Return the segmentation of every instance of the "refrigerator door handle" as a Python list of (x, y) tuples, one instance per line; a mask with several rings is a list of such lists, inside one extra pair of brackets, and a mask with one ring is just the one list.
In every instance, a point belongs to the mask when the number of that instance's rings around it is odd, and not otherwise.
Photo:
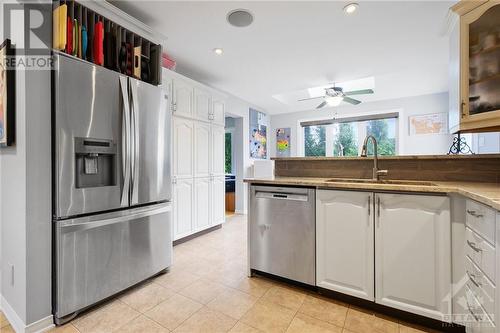
[(130, 180), (131, 172), (130, 158), (131, 140), (131, 136), (129, 99), (127, 79), (126, 77), (119, 77), (122, 101), (123, 105), (122, 112), (123, 112), (122, 119), (122, 161), (123, 183), (122, 191), (121, 196), (121, 206), (125, 207), (129, 205)]
[[(163, 205), (162, 207), (151, 209), (145, 209), (125, 215), (99, 220), (90, 222), (86, 221), (82, 222), (77, 221), (80, 219), (70, 220), (67, 222), (61, 224), (61, 233), (82, 231), (122, 222), (126, 222), (132, 220), (160, 214), (168, 212), (172, 210), (171, 205)], [(82, 220), (86, 220), (83, 217)]]
[(139, 176), (139, 130), (138, 118), (139, 106), (137, 96), (137, 86), (133, 80), (129, 79), (130, 85), (132, 108), (132, 125), (131, 127), (133, 131), (132, 156), (132, 183), (131, 204), (138, 204), (138, 190), (139, 186), (138, 182)]

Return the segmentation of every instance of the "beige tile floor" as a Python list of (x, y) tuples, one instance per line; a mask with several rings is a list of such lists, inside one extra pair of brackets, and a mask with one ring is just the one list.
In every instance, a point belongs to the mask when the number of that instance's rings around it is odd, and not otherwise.
[[(152, 333), (173, 332), (284, 332), (303, 333), (312, 332), (357, 333), (416, 333), (430, 331), (399, 322), (395, 319), (367, 311), (260, 277), (248, 278), (246, 274), (246, 216), (235, 215), (227, 219), (227, 223), (220, 229), (174, 247), (174, 263), (170, 272), (152, 279), (119, 296), (105, 304), (99, 306), (80, 316), (67, 325), (51, 330), (57, 333), (95, 333), (118, 332)], [(14, 332), (0, 311), (1, 333)]]

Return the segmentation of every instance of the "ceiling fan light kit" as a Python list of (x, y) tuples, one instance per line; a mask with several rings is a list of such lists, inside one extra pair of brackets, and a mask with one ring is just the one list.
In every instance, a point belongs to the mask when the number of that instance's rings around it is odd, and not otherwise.
[(361, 103), (361, 101), (348, 97), (354, 95), (372, 94), (375, 92), (371, 89), (358, 90), (352, 91), (344, 92), (342, 88), (333, 86), (329, 88), (325, 88), (325, 95), (323, 96), (301, 99), (297, 101), (303, 101), (321, 98), (323, 98), (323, 102), (316, 107), (316, 109), (320, 109), (327, 105), (334, 107), (340, 105), (341, 101), (348, 103), (352, 105), (357, 105)]

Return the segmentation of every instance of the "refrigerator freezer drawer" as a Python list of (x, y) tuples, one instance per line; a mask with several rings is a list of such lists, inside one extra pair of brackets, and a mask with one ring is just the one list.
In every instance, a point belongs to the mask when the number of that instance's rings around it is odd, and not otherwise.
[(56, 277), (57, 281), (55, 294), (56, 304), (55, 314), (58, 319), (78, 311), (148, 278), (170, 266), (172, 259), (171, 209), (170, 202), (152, 206), (70, 220), (56, 222)]

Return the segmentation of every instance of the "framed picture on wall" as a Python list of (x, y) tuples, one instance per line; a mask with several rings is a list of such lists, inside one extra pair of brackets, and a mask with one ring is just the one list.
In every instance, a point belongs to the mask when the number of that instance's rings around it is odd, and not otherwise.
[(0, 46), (0, 147), (10, 146), (14, 144), (15, 136), (15, 70), (8, 66), (9, 61), (14, 55), (14, 50), (9, 39), (6, 39)]

